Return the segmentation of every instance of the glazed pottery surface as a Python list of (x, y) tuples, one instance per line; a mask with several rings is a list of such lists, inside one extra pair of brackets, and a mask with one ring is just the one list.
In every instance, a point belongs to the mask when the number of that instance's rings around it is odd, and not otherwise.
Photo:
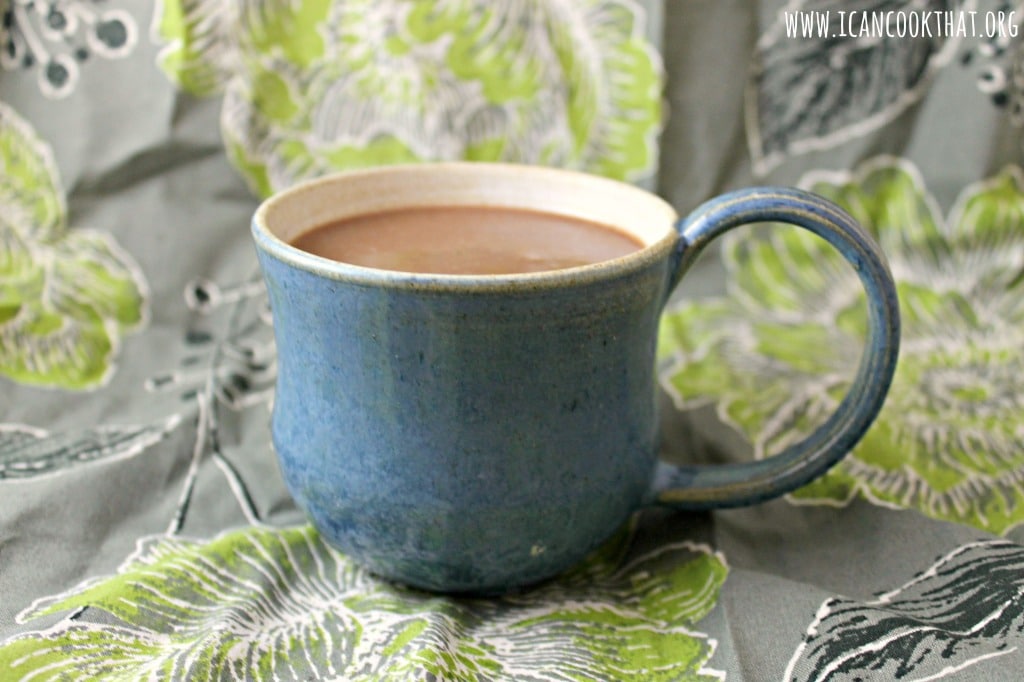
[[(425, 589), (455, 592), (498, 592), (544, 579), (574, 565), (643, 505), (666, 504), (689, 509), (754, 503), (781, 494), (822, 474), (855, 444), (878, 412), (888, 388), (898, 352), (899, 326), (895, 289), (879, 248), (847, 214), (819, 197), (791, 189), (755, 187), (712, 200), (681, 221), (668, 203), (634, 186), (573, 172), (515, 165), (454, 163), (386, 167), (325, 177), (288, 190), (263, 203), (253, 219), (253, 232), (273, 311), (279, 368), (272, 423), (274, 444), (289, 491), (325, 539), (379, 574)], [(795, 224), (816, 232), (835, 245), (857, 269), (868, 295), (869, 334), (857, 377), (838, 411), (808, 439), (769, 459), (703, 468), (670, 466), (657, 461), (654, 358), (659, 315), (676, 282), (712, 238), (739, 225), (769, 220)], [(288, 245), (293, 236), (331, 220), (393, 208), (458, 204), (507, 206), (561, 213), (607, 224), (635, 235), (646, 245), (634, 254), (588, 266), (534, 274), (479, 276), (413, 274), (372, 269), (326, 260)]]

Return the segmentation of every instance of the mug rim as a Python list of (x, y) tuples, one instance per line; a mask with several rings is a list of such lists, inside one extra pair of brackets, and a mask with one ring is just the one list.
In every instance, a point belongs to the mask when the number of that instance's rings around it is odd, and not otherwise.
[[(251, 232), (258, 249), (284, 263), (321, 277), (361, 285), (423, 291), (470, 293), (525, 291), (586, 285), (640, 270), (663, 258), (680, 239), (676, 226), (680, 216), (669, 203), (654, 193), (629, 183), (585, 172), (546, 166), (497, 162), (463, 161), (429, 162), (384, 165), (339, 171), (300, 182), (263, 200), (254, 212), (251, 222)], [(492, 274), (457, 274), (412, 272), (357, 265), (320, 256), (298, 248), (276, 234), (268, 225), (268, 217), (285, 203), (299, 200), (304, 194), (321, 190), (341, 182), (387, 176), (410, 175), (414, 177), (435, 173), (485, 174), (494, 178), (529, 175), (532, 183), (567, 183), (592, 187), (590, 191), (616, 194), (630, 200), (646, 202), (651, 210), (665, 214), (665, 228), (662, 236), (625, 255), (579, 266), (534, 272)], [(591, 219), (612, 229), (625, 229), (614, 223), (580, 216), (552, 209), (554, 213), (582, 219)], [(460, 202), (448, 200), (436, 203), (440, 206), (465, 205), (492, 205), (485, 202)], [(420, 202), (398, 203), (391, 208), (400, 209), (431, 205)], [(352, 215), (368, 214), (372, 211), (356, 211)], [(633, 231), (626, 230), (633, 237), (642, 238)]]

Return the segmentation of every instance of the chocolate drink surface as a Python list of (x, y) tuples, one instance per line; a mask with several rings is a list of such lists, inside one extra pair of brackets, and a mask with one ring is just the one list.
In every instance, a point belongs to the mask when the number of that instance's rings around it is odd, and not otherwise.
[(613, 259), (638, 250), (645, 245), (637, 239), (612, 227), (578, 218), (517, 208), (454, 205), (405, 208), (349, 217), (315, 227), (292, 240), (293, 246), (323, 257), (355, 265), (386, 270), (421, 273), (466, 275), (514, 274), (570, 268)]

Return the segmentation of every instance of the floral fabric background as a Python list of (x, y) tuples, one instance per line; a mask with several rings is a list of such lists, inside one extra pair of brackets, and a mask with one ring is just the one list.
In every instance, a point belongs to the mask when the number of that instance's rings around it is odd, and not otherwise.
[[(657, 0), (0, 0), (0, 679), (673, 680), (1017, 680), (1024, 665), (1024, 266), (1024, 37), (1017, 35), (1024, 8), (999, 0), (891, 0), (875, 4), (877, 12), (959, 12), (1007, 19), (994, 35), (890, 38), (787, 36), (786, 13), (849, 11), (842, 0), (764, 0), (758, 3)], [(457, 599), (415, 592), (377, 579), (322, 542), (287, 497), (268, 438), (275, 372), (272, 326), (247, 224), (260, 197), (333, 169), (450, 158), (549, 164), (620, 178), (658, 191), (684, 213), (715, 193), (755, 183), (798, 185), (832, 198), (859, 219), (883, 244), (899, 287), (905, 341), (893, 389), (877, 423), (847, 459), (819, 481), (757, 508), (698, 514), (646, 509), (582, 565), (547, 584), (499, 599)], [(842, 398), (862, 345), (863, 307), (854, 273), (820, 241), (783, 226), (755, 226), (731, 236), (689, 274), (663, 318), (658, 357), (666, 458), (707, 462), (769, 456), (819, 423)]]

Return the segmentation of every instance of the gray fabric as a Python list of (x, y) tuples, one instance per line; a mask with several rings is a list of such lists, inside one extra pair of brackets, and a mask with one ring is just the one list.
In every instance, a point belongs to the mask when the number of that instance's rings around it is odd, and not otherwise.
[[(69, 232), (91, 229), (108, 234), (142, 282), (144, 322), (119, 330), (107, 378), (86, 387), (40, 385), (0, 368), (0, 660), (0, 680), (29, 674), (23, 648), (30, 639), (54, 643), (44, 655), (60, 662), (47, 675), (180, 678), (491, 679), (589, 679), (600, 645), (635, 679), (811, 680), (877, 679), (1016, 680), (1024, 663), (1024, 510), (1023, 495), (1019, 341), (1024, 334), (1019, 275), (1024, 262), (1024, 190), (1021, 184), (1021, 38), (996, 45), (974, 37), (934, 45), (932, 53), (910, 39), (881, 40), (861, 77), (824, 65), (849, 43), (767, 38), (782, 9), (840, 9), (854, 3), (767, 0), (761, 3), (644, 0), (648, 20), (640, 28), (665, 61), (664, 119), (658, 167), (630, 180), (654, 188), (683, 213), (718, 192), (757, 183), (815, 186), (840, 201), (859, 188), (876, 209), (890, 196), (871, 188), (914, 187), (924, 198), (895, 200), (894, 207), (926, 206), (951, 225), (968, 198), (1002, 178), (1003, 195), (985, 195), (962, 225), (947, 265), (950, 277), (929, 279), (939, 301), (957, 301), (976, 329), (991, 344), (982, 363), (951, 316), (933, 333), (924, 312), (906, 326), (908, 373), (921, 347), (949, 351), (946, 394), (926, 371), (906, 379), (882, 429), (857, 451), (859, 463), (917, 475), (922, 490), (967, 470), (963, 506), (908, 494), (901, 505), (858, 475), (755, 507), (694, 515), (657, 508), (640, 513), (618, 573), (593, 567), (591, 591), (566, 582), (518, 597), (479, 604), (397, 592), (352, 568), (360, 581), (345, 597), (361, 605), (369, 654), (345, 669), (355, 635), (330, 620), (280, 636), (253, 624), (250, 637), (222, 661), (216, 652), (238, 613), (257, 613), (224, 597), (229, 616), (207, 618), (203, 591), (172, 592), (186, 582), (166, 563), (167, 619), (120, 610), (90, 588), (107, 584), (115, 598), (141, 599), (151, 574), (114, 577), (171, 555), (227, 595), (230, 571), (249, 576), (243, 556), (294, 560), (259, 588), (269, 595), (301, 593), (315, 572), (291, 581), (299, 549), (348, 565), (312, 540), (286, 534), (306, 523), (285, 490), (269, 440), (274, 365), (271, 328), (247, 225), (260, 191), (229, 157), (232, 126), (221, 110), (253, 81), (238, 80), (205, 93), (191, 92), (157, 66), (168, 42), (158, 29), (159, 11), (180, 3), (199, 13), (205, 3), (53, 2), (86, 13), (121, 10), (135, 19), (136, 43), (123, 55), (85, 59), (72, 92), (56, 99), (41, 90), (37, 66), (4, 65), (0, 73), (0, 129), (17, 117), (52, 156)], [(676, 293), (659, 360), (664, 453), (669, 460), (715, 462), (771, 453), (781, 440), (767, 433), (769, 416), (782, 413), (807, 380), (789, 355), (772, 357), (764, 337), (743, 336), (746, 322), (699, 307), (723, 300), (774, 330), (771, 303), (748, 304), (758, 282), (725, 284), (748, 255), (738, 243), (768, 234), (753, 231), (701, 260)], [(822, 134), (803, 152), (810, 124), (776, 111), (754, 126), (774, 130), (777, 160), (758, 167), (751, 144), (752, 98), (780, 99), (758, 90), (757, 63), (790, 70), (791, 98)], [(730, 352), (760, 351), (746, 399), (730, 394), (738, 385), (682, 396), (672, 387), (683, 371), (671, 358), (705, 356), (716, 373), (744, 364)], [(696, 557), (728, 574), (688, 616), (674, 619)], [(525, 603), (555, 619), (525, 627), (524, 642), (487, 633)], [(372, 619), (386, 611), (455, 629), (449, 641)], [(878, 209), (876, 234), (894, 252), (917, 232), (919, 213), (894, 211), (909, 222), (887, 232)], [(841, 377), (852, 361), (843, 350), (811, 344), (801, 353)], [(944, 414), (959, 420), (919, 458), (919, 421)], [(785, 319), (809, 325), (819, 302), (849, 283), (838, 275)], [(924, 74), (884, 116), (863, 103), (884, 104), (886, 87), (916, 69)], [(0, 231), (31, 201), (0, 180)], [(0, 1), (0, 10), (31, 17), (41, 45), (57, 54), (69, 43), (46, 38), (32, 9), (18, 0)], [(903, 295), (932, 299), (913, 287), (916, 260), (897, 254), (895, 272)], [(68, 639), (90, 622), (110, 638), (100, 656)], [(616, 602), (651, 576), (664, 583), (634, 610)], [(619, 634), (646, 629), (661, 672)], [(572, 609), (575, 597), (618, 625), (598, 629)], [(177, 659), (158, 643), (175, 635), (199, 653)], [(494, 668), (446, 666), (442, 654), (498, 662)], [(12, 276), (0, 258), (0, 330)], [(821, 419), (827, 395), (807, 398), (807, 420)], [(254, 122), (249, 150), (261, 164), (260, 124)], [(545, 665), (532, 658), (547, 645), (563, 657)], [(921, 3), (892, 1), (884, 8), (919, 12)], [(948, 411), (912, 411), (916, 380), (921, 403)], [(0, 155), (8, 179), (20, 161)], [(978, 12), (1006, 10), (994, 1), (977, 3)], [(847, 329), (837, 315), (822, 335)], [(88, 21), (69, 40), (84, 44)], [(316, 593), (324, 605), (337, 595), (326, 588)], [(806, 294), (814, 283), (794, 266)], [(172, 661), (152, 670), (139, 662), (160, 659)], [(1001, 96), (990, 86), (992, 77), (1006, 81)], [(271, 540), (288, 549), (271, 558)], [(177, 612), (171, 599), (194, 600)], [(960, 6), (935, 0), (929, 10)], [(88, 592), (86, 610), (73, 597)], [(845, 82), (842, 97), (827, 87)]]

